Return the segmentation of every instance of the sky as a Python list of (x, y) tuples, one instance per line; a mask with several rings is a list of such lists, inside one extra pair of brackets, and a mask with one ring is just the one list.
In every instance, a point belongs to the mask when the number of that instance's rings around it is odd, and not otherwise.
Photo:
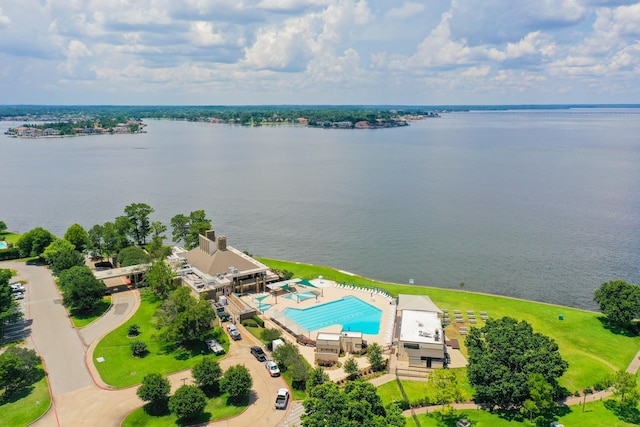
[(458, 105), (604, 103), (638, 103), (640, 99), (640, 2), (626, 0), (227, 0), (0, 0), (0, 104), (233, 105), (296, 104)]

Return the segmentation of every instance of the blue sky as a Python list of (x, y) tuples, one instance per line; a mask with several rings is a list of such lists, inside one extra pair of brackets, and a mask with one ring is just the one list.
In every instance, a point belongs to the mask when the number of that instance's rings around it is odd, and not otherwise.
[(3, 0), (0, 4), (0, 104), (183, 104), (206, 105), (270, 104), (407, 104), (411, 105), (464, 104), (619, 103), (638, 103), (640, 99), (640, 2), (620, 0), (426, 0), (422, 1), (354, 0)]

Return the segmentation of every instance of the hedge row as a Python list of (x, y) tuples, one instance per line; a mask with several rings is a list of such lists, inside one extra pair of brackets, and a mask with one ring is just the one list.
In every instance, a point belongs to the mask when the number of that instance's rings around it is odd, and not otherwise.
[(0, 260), (8, 260), (17, 259), (21, 258), (19, 249), (17, 248), (11, 248), (4, 250), (0, 250)]

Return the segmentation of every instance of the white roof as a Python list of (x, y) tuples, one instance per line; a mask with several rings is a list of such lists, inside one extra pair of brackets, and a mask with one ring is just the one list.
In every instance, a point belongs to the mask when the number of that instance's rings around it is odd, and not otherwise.
[(406, 342), (435, 343), (443, 343), (444, 337), (441, 322), (436, 312), (432, 312), (411, 310), (402, 310), (402, 316), (400, 332), (400, 341)]
[(341, 334), (331, 333), (323, 333), (321, 332), (317, 334), (316, 340), (339, 341), (340, 340)]

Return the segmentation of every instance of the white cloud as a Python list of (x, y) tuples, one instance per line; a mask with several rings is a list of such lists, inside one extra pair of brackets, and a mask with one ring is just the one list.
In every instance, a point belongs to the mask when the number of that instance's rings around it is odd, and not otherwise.
[(199, 46), (213, 46), (222, 44), (224, 40), (223, 35), (215, 31), (212, 23), (203, 21), (197, 21), (195, 22), (191, 22), (190, 26), (191, 38), (192, 43)]
[(1, 6), (0, 8), (0, 29), (7, 28), (11, 24), (11, 20), (8, 16), (4, 15)]
[(425, 10), (425, 5), (420, 3), (412, 2), (404, 2), (401, 7), (390, 9), (385, 15), (394, 19), (402, 19), (416, 15), (420, 13)]

